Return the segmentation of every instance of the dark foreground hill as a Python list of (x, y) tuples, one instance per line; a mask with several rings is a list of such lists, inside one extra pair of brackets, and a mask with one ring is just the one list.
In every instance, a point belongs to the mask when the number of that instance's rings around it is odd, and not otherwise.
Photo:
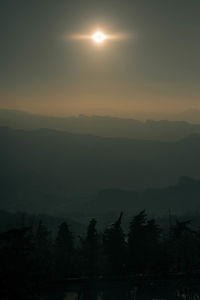
[[(176, 142), (162, 142), (122, 139), (118, 138), (102, 138), (93, 136), (72, 134), (45, 129), (32, 131), (14, 130), (6, 128), (0, 128), (0, 184), (1, 208), (6, 209), (45, 212), (59, 212), (65, 209), (76, 209), (76, 203), (74, 198), (79, 199), (78, 203), (87, 201), (82, 195), (89, 195), (94, 194), (101, 190), (116, 188), (124, 190), (135, 190), (147, 188), (167, 186), (176, 183), (179, 177), (187, 176), (200, 179), (200, 136), (195, 136)], [(151, 208), (157, 207), (157, 193), (154, 195), (149, 192), (152, 199)], [(196, 208), (192, 203), (191, 210)]]
[(47, 128), (83, 134), (91, 134), (106, 137), (124, 137), (138, 139), (168, 141), (175, 141), (195, 133), (200, 133), (200, 124), (193, 124), (183, 121), (169, 121), (165, 120), (157, 121), (150, 120), (143, 122), (133, 119), (116, 118), (107, 116), (90, 116), (68, 117), (63, 118), (55, 117), (43, 116), (25, 113), (25, 112), (9, 110), (0, 110), (0, 126), (6, 126), (17, 129), (26, 129), (30, 130), (43, 128)]

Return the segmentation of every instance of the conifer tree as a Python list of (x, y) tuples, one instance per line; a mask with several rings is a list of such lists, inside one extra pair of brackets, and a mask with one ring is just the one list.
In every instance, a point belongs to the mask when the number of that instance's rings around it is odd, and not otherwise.
[(35, 234), (34, 241), (35, 252), (37, 263), (38, 273), (38, 277), (42, 280), (46, 280), (51, 278), (52, 268), (52, 244), (50, 236), (50, 232), (46, 226), (40, 221), (37, 229)]
[(117, 221), (110, 226), (110, 228), (107, 228), (104, 233), (103, 238), (104, 249), (105, 257), (106, 271), (111, 275), (119, 276), (124, 274), (125, 270), (125, 253), (126, 249), (125, 244), (125, 236), (122, 228), (121, 226), (122, 214), (121, 212), (120, 216)]
[(74, 242), (73, 236), (66, 222), (63, 222), (59, 227), (55, 242), (55, 266), (57, 277), (61, 278), (73, 276), (74, 268), (74, 257), (75, 253)]
[(86, 274), (93, 277), (97, 275), (98, 273), (98, 247), (99, 245), (98, 240), (98, 236), (96, 228), (97, 221), (94, 219), (92, 219), (89, 224), (87, 229), (87, 233), (86, 238), (83, 243), (84, 258), (84, 262), (85, 266), (84, 266)]

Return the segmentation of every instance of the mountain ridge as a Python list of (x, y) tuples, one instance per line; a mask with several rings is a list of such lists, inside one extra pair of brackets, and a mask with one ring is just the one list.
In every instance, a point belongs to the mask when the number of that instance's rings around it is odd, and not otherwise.
[(84, 197), (102, 190), (116, 188), (124, 190), (139, 190), (153, 187), (160, 188), (175, 184), (180, 176), (185, 176), (200, 179), (200, 163), (199, 159), (200, 147), (200, 136), (196, 135), (174, 142), (167, 142), (101, 137), (89, 135), (80, 135), (47, 129), (42, 129), (33, 131), (15, 130), (0, 126), (0, 162), (1, 208), (6, 210), (8, 206), (15, 210), (17, 208), (23, 210), (42, 211), (50, 213), (54, 211), (61, 211), (73, 204), (69, 199)]
[(181, 139), (186, 136), (196, 133), (200, 133), (200, 124), (193, 124), (185, 121), (151, 120), (147, 120), (144, 122), (134, 119), (129, 119), (105, 116), (89, 116), (67, 117), (55, 117), (36, 115), (29, 113), (17, 111), (4, 110), (0, 109), (0, 126), (6, 126), (15, 129), (21, 129), (32, 130), (42, 128), (46, 128), (55, 129), (61, 131), (67, 131), (72, 133), (89, 134), (107, 137), (123, 137), (139, 139), (154, 140), (173, 141)]

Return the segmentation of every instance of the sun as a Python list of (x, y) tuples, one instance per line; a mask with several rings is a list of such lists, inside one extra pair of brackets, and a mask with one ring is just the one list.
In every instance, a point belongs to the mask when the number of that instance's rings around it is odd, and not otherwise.
[(97, 31), (92, 35), (92, 39), (95, 43), (100, 44), (101, 44), (106, 40), (107, 36), (101, 31)]

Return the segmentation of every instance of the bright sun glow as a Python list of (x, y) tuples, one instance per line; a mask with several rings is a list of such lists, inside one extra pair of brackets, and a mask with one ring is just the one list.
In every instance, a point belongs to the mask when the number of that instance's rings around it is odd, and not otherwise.
[(106, 39), (107, 38), (105, 34), (103, 32), (99, 31), (95, 32), (92, 36), (93, 41), (98, 44), (99, 44), (103, 43)]

